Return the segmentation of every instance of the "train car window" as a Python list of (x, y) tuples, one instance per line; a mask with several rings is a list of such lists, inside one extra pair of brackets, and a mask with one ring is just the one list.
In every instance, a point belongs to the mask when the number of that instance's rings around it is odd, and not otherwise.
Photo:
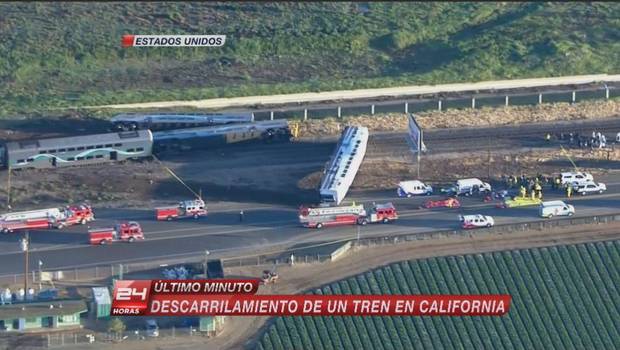
[(72, 148), (68, 148), (67, 151), (72, 152), (70, 151), (75, 151), (75, 148), (71, 147)]
[(86, 158), (87, 160), (92, 159), (95, 157), (93, 156), (87, 156)]
[(66, 159), (69, 161), (73, 161), (76, 159), (74, 157), (70, 157)]
[(125, 150), (128, 152), (134, 152), (134, 149), (132, 148), (130, 149)]
[(54, 153), (58, 152), (54, 149), (50, 150), (49, 149), (49, 153)]
[(77, 150), (84, 150), (85, 149), (82, 145), (81, 147), (77, 147)]
[(77, 157), (76, 159), (79, 161), (84, 160), (84, 157)]
[(96, 145), (96, 148), (100, 149), (98, 148), (102, 148), (105, 146), (101, 145)]
[(17, 163), (23, 163), (24, 161), (24, 159), (19, 159), (18, 158)]
[(33, 162), (35, 160), (33, 158), (29, 158), (25, 161), (29, 162)]
[(48, 151), (43, 150), (38, 152), (40, 153), (38, 154), (44, 154)]
[(145, 150), (143, 149), (145, 148), (139, 147), (141, 148), (136, 148), (136, 151), (140, 151), (140, 152)]
[(87, 146), (86, 149), (91, 150), (89, 149), (94, 149), (94, 146)]
[(98, 159), (99, 158), (103, 158), (103, 155), (97, 155), (94, 157)]
[(64, 149), (59, 149), (58, 152), (66, 152), (66, 150)]
[(118, 143), (114, 144), (114, 147), (121, 147), (122, 145), (122, 143)]
[(113, 147), (113, 144), (106, 144), (105, 146), (106, 148)]

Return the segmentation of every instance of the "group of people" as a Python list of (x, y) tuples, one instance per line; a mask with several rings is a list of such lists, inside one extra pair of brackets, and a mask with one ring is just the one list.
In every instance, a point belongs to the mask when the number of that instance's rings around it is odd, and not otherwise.
[[(567, 134), (562, 133), (558, 133), (556, 136), (557, 139), (561, 141), (568, 141), (569, 146), (573, 147), (574, 146), (578, 148), (606, 148), (608, 144), (606, 137), (602, 132), (592, 131), (590, 138), (586, 135), (581, 135), (575, 131), (575, 133), (571, 132)], [(620, 132), (616, 136), (616, 143), (620, 143)], [(549, 141), (550, 139), (550, 134), (546, 134), (546, 140)]]
[(567, 184), (562, 185), (561, 177), (557, 176), (557, 177), (546, 176), (539, 174), (534, 177), (528, 177), (523, 174), (520, 176), (507, 175), (502, 175), (501, 179), (505, 186), (510, 189), (519, 186), (519, 195), (523, 198), (527, 196), (528, 188), (532, 199), (537, 198), (542, 199), (542, 190), (543, 186), (548, 186), (555, 190), (562, 190), (566, 191), (567, 197), (571, 198), (572, 192), (572, 187)]

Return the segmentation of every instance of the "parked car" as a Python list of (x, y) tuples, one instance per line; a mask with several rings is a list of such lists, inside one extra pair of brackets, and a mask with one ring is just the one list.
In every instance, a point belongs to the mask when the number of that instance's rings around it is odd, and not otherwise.
[(591, 181), (593, 181), (593, 177), (590, 173), (580, 172), (564, 172), (560, 174), (561, 176), (561, 184), (563, 185), (570, 184), (574, 186), (576, 184), (580, 184), (584, 182)]
[(479, 214), (475, 215), (459, 215), (459, 219), (461, 222), (462, 228), (467, 229), (479, 228), (484, 227), (490, 227), (494, 226), (494, 220), (491, 216), (487, 216)]
[(147, 320), (146, 321), (146, 335), (149, 337), (158, 337), (159, 335), (159, 328), (155, 319), (149, 319)]
[(430, 195), (433, 193), (433, 189), (431, 186), (427, 185), (422, 182), (418, 180), (412, 180), (410, 181), (404, 181), (400, 182), (398, 186), (397, 193), (399, 197), (411, 197), (415, 195)]
[(539, 209), (539, 215), (544, 218), (550, 218), (554, 216), (570, 216), (574, 215), (575, 211), (573, 206), (562, 201), (550, 201), (542, 203)]
[(593, 193), (597, 193), (602, 194), (605, 190), (606, 192), (606, 185), (603, 183), (597, 183), (593, 181), (590, 181), (583, 183), (574, 187), (575, 192), (584, 195)]

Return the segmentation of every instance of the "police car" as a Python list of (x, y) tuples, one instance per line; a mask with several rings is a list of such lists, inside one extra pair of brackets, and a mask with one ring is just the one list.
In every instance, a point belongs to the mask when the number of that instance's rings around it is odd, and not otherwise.
[(487, 216), (479, 214), (475, 215), (459, 215), (459, 219), (461, 223), (462, 228), (467, 229), (479, 228), (484, 227), (490, 227), (494, 226), (494, 220), (491, 216)]
[(593, 181), (589, 181), (584, 183), (578, 184), (577, 185), (573, 187), (575, 192), (584, 195), (593, 193), (597, 193), (602, 194), (605, 190), (606, 192), (606, 185), (603, 183), (597, 183)]

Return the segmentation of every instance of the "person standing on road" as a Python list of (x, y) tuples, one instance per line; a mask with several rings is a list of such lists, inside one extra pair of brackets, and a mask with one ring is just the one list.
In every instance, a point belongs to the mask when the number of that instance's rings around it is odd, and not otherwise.
[(239, 221), (242, 222), (243, 222), (244, 217), (244, 213), (242, 209), (239, 213)]
[(572, 186), (569, 184), (568, 183), (566, 190), (567, 194), (567, 198), (571, 198), (572, 192)]

